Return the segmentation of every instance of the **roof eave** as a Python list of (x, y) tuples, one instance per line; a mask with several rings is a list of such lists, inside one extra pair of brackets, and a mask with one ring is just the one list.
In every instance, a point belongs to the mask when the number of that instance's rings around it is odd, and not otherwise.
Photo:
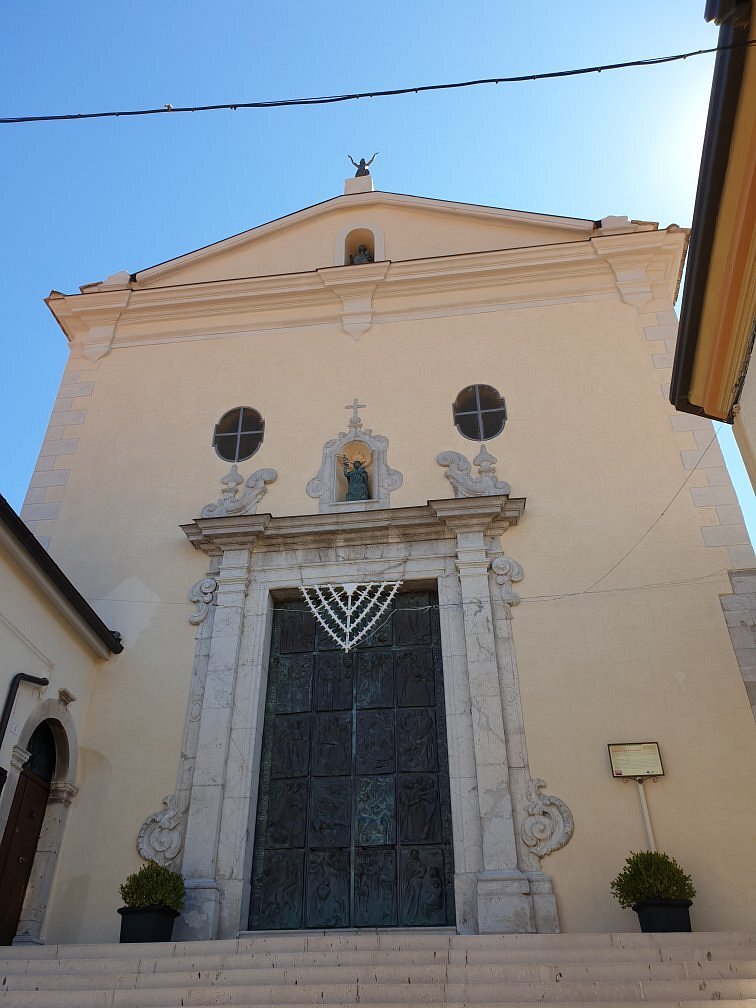
[(0, 494), (0, 539), (14, 558), (61, 613), (78, 632), (99, 657), (106, 658), (123, 651), (123, 645), (114, 632), (109, 629), (48, 553), (5, 499)]
[[(725, 181), (747, 50), (743, 44), (748, 38), (748, 22), (731, 18), (721, 24), (717, 45), (730, 47), (717, 53), (712, 84), (691, 233), (686, 280), (681, 304), (677, 343), (670, 386), (670, 402), (680, 411), (732, 423), (734, 418), (731, 409), (727, 415), (711, 416), (699, 405), (690, 401), (691, 385), (698, 345), (712, 251)], [(736, 5), (750, 8), (750, 3)], [(709, 19), (716, 19), (713, 10)], [(708, 6), (721, 7), (721, 3)]]

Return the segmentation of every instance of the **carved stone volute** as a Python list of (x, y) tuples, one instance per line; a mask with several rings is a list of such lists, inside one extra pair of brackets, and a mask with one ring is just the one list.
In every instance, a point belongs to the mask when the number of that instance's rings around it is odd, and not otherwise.
[(147, 817), (139, 831), (136, 844), (138, 853), (143, 859), (154, 861), (163, 866), (170, 866), (180, 853), (182, 844), (181, 825), (181, 817), (178, 810), (176, 796), (170, 793), (164, 797), (162, 801), (164, 807), (162, 811), (156, 812)]
[(246, 480), (245, 489), (240, 493), (240, 486), (244, 483), (244, 479), (238, 472), (237, 465), (233, 464), (230, 470), (221, 480), (221, 496), (217, 501), (202, 508), (200, 517), (223, 517), (231, 515), (249, 515), (256, 514), (258, 504), (267, 491), (267, 484), (274, 482), (278, 475), (277, 471), (269, 468), (257, 470)]
[(201, 624), (207, 616), (210, 606), (214, 604), (218, 583), (215, 577), (209, 576), (195, 583), (188, 592), (188, 597), (190, 601), (196, 604), (196, 609), (189, 618), (189, 622), (195, 626)]
[(505, 556), (500, 556), (492, 560), (491, 568), (496, 577), (496, 581), (499, 588), (502, 600), (507, 607), (507, 616), (511, 619), (511, 608), (519, 604), (521, 600), (519, 594), (513, 590), (512, 585), (522, 580), (524, 573), (520, 564), (513, 559)]
[(447, 468), (446, 477), (451, 484), (456, 498), (478, 496), (509, 495), (511, 491), (510, 485), (496, 477), (495, 466), (497, 459), (488, 452), (484, 444), (474, 459), (473, 464), (478, 470), (478, 476), (473, 476), (471, 463), (459, 452), (449, 451), (440, 453), (436, 460), (438, 464)]
[(528, 782), (527, 793), (528, 800), (527, 813), (522, 825), (521, 832), (523, 841), (540, 859), (563, 847), (568, 843), (574, 832), (574, 822), (572, 814), (567, 805), (558, 797), (540, 793), (546, 783), (540, 778), (533, 778)]

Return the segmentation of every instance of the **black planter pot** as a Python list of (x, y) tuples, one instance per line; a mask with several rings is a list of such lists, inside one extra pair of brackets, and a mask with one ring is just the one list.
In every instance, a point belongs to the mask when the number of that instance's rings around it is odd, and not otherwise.
[(638, 915), (640, 925), (642, 933), (661, 932), (690, 932), (691, 928), (689, 908), (692, 904), (692, 900), (681, 900), (661, 899), (645, 901), (633, 904), (632, 908)]
[(171, 938), (174, 921), (179, 912), (163, 905), (155, 905), (148, 907), (123, 907), (118, 909), (121, 919), (120, 943), (133, 943), (167, 941)]

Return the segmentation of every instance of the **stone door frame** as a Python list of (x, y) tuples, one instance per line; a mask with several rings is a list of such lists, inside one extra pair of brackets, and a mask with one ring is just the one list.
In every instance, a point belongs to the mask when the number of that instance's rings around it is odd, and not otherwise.
[(21, 772), (30, 755), (27, 746), (36, 728), (43, 722), (47, 722), (52, 732), (56, 749), (56, 764), (39, 837), (13, 945), (30, 944), (44, 944), (44, 928), (51, 897), (57, 859), (61, 848), (70, 807), (78, 792), (75, 782), (77, 772), (78, 752), (77, 735), (71, 715), (67, 709), (70, 699), (61, 698), (39, 701), (24, 723), (12, 752), (9, 774), (0, 801), (0, 837), (4, 834)]
[(551, 834), (551, 850), (562, 845), (538, 789), (529, 772), (511, 626), (512, 582), (523, 575), (518, 563), (503, 556), (500, 535), (523, 515), (525, 501), (500, 495), (429, 502), (425, 507), (279, 518), (257, 515), (200, 519), (182, 527), (192, 544), (212, 557), (193, 620), (198, 626), (195, 666), (176, 797), (183, 824), (183, 872), (187, 879), (188, 902), (173, 934), (176, 939), (230, 938), (246, 927), (274, 598), (291, 596), (300, 585), (401, 579), (409, 586), (432, 586), (438, 591), (449, 757), (457, 926), (460, 933), (558, 932), (556, 905), (549, 878), (540, 871), (544, 834)]

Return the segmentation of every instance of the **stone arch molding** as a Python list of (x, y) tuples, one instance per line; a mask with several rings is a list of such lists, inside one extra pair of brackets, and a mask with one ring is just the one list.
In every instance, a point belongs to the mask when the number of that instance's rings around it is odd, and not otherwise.
[(66, 782), (73, 785), (76, 776), (78, 760), (78, 748), (75, 726), (67, 706), (71, 701), (60, 698), (42, 701), (36, 706), (27, 719), (19, 735), (18, 747), (26, 749), (33, 733), (42, 722), (49, 721), (56, 746), (56, 770), (53, 780), (53, 786), (59, 783)]
[(29, 756), (28, 745), (33, 733), (42, 722), (48, 722), (54, 738), (56, 749), (56, 765), (33, 866), (29, 879), (14, 944), (44, 944), (43, 933), (57, 860), (61, 847), (70, 806), (79, 791), (75, 784), (78, 762), (78, 745), (76, 729), (67, 707), (75, 698), (65, 690), (61, 690), (58, 699), (49, 699), (38, 703), (25, 722), (18, 737), (18, 744), (14, 747), (9, 775), (0, 806), (0, 826), (5, 829), (20, 773)]

